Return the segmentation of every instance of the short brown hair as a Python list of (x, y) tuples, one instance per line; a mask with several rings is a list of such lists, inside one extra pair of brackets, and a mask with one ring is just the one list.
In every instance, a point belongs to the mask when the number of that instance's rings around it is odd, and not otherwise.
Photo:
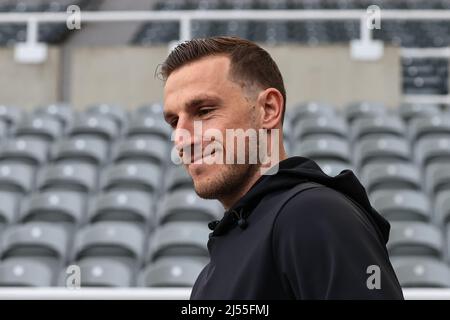
[(230, 75), (236, 79), (240, 79), (246, 82), (255, 83), (265, 89), (270, 88), (275, 88), (283, 95), (283, 107), (282, 118), (283, 120), (286, 107), (286, 94), (283, 79), (277, 65), (268, 52), (253, 42), (238, 37), (218, 36), (219, 37), (199, 38), (184, 42), (175, 47), (163, 63), (161, 69), (163, 80), (167, 80), (172, 72), (188, 63), (210, 55), (226, 55), (231, 59), (230, 70)]

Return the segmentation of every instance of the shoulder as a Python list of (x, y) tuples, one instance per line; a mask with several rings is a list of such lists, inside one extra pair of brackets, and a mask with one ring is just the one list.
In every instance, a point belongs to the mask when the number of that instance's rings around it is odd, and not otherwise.
[(359, 207), (343, 194), (331, 188), (325, 186), (321, 186), (303, 191), (290, 198), (283, 206), (278, 213), (274, 223), (274, 230), (275, 234), (287, 235), (291, 233), (295, 233), (297, 237), (311, 237), (317, 240), (322, 235), (330, 238), (334, 233), (349, 232), (354, 232), (360, 230), (365, 232), (371, 229), (366, 217)]

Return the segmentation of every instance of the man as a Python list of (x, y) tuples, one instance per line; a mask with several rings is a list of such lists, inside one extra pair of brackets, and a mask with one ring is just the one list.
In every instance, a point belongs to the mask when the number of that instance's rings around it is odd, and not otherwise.
[[(390, 226), (371, 206), (364, 188), (349, 169), (334, 177), (327, 176), (314, 161), (301, 157), (287, 158), (280, 134), (276, 135), (282, 128), (286, 102), (286, 95), (282, 77), (276, 64), (267, 52), (252, 42), (233, 37), (215, 37), (204, 39), (195, 39), (178, 45), (170, 54), (162, 65), (162, 75), (165, 81), (164, 94), (164, 117), (174, 130), (175, 145), (200, 197), (219, 200), (226, 210), (222, 219), (208, 225), (213, 231), (208, 242), (210, 261), (200, 274), (192, 290), (191, 299), (403, 299), (402, 291), (389, 260), (386, 248)], [(226, 129), (267, 130), (267, 139), (258, 141), (257, 146), (266, 145), (270, 151), (267, 157), (280, 160), (274, 171), (263, 174), (264, 163), (259, 159), (256, 163), (248, 160), (258, 149), (250, 147), (253, 138), (246, 136), (245, 163), (236, 161), (237, 155), (232, 156), (234, 163), (219, 160), (229, 159), (228, 155), (236, 151), (235, 139), (211, 139), (208, 129), (226, 136)], [(195, 124), (201, 122), (201, 131), (195, 133)], [(213, 143), (217, 145), (212, 151), (208, 146)]]

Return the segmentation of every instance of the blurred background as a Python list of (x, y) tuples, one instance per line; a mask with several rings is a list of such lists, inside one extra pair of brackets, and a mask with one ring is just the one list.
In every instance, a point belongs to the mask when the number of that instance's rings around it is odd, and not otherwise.
[[(392, 223), (391, 237), (388, 246), (391, 259), (407, 298), (450, 298), (450, 113), (448, 89), (448, 61), (450, 54), (450, 0), (400, 1), (318, 0), (203, 0), (149, 1), (89, 0), (69, 1), (35, 0), (5, 1), (0, 2), (0, 287), (0, 298), (8, 298), (13, 291), (19, 297), (77, 297), (68, 287), (122, 288), (120, 296), (160, 299), (187, 298), (197, 275), (208, 261), (208, 222), (220, 218), (224, 211), (218, 202), (198, 199), (188, 175), (170, 160), (170, 129), (162, 118), (162, 82), (158, 77), (158, 68), (175, 44), (191, 38), (219, 35), (233, 35), (255, 41), (269, 51), (282, 72), (287, 90), (287, 112), (284, 128), (285, 144), (289, 154), (313, 158), (328, 175), (337, 175), (341, 170), (350, 169), (361, 179), (375, 208)], [(113, 297), (118, 290), (93, 291), (82, 292), (93, 297)]]

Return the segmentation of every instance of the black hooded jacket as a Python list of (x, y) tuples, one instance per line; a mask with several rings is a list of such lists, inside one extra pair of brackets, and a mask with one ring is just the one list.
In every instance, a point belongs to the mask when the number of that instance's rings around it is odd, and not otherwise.
[(222, 220), (210, 223), (211, 232), (208, 244), (210, 261), (200, 274), (192, 290), (191, 299), (403, 299), (402, 291), (390, 262), (386, 248), (390, 227), (389, 223), (371, 207), (365, 190), (351, 170), (345, 170), (335, 177), (327, 176), (314, 161), (301, 157), (293, 157), (280, 162), (277, 175), (263, 175), (233, 207), (226, 211)]

